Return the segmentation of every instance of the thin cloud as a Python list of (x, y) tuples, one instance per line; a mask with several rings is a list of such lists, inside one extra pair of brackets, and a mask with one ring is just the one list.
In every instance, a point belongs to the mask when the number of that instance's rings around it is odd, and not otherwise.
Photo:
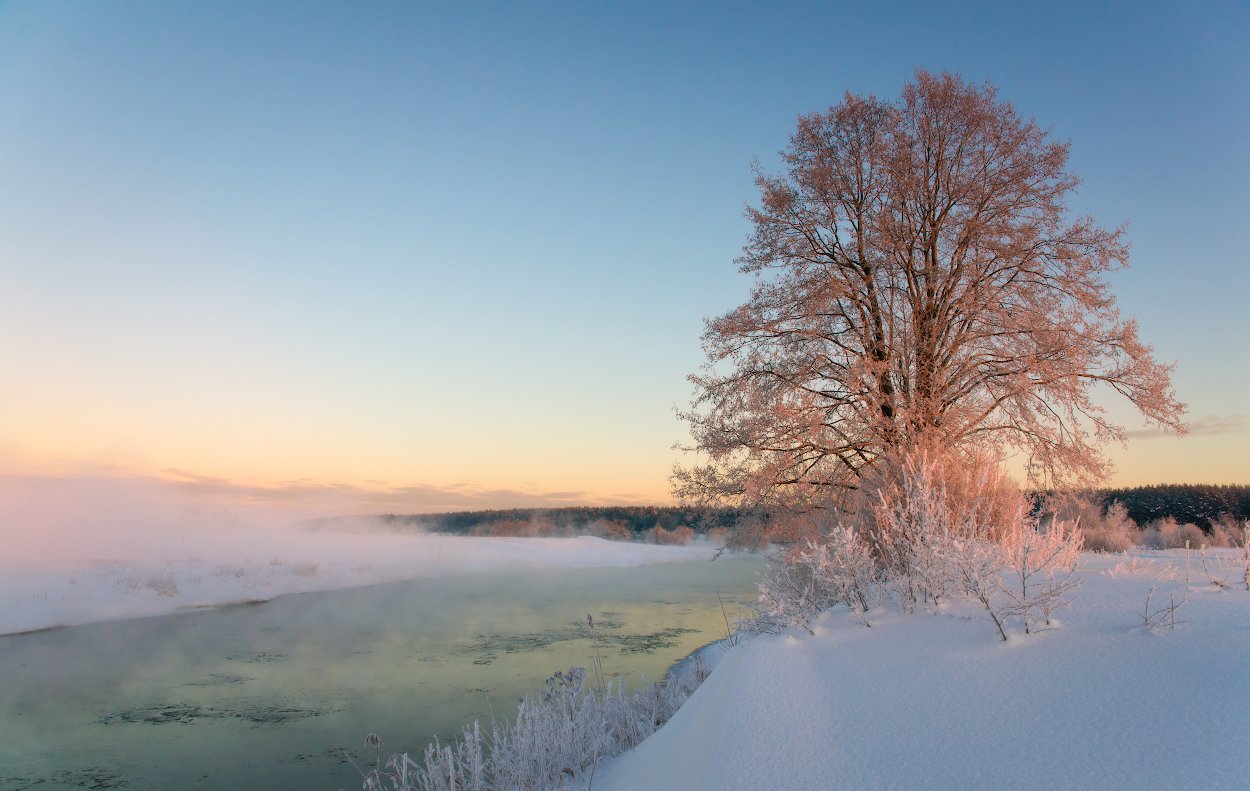
[(625, 506), (658, 504), (651, 500), (649, 500), (642, 495), (635, 493), (619, 493), (610, 495), (604, 495), (598, 504), (602, 505)]
[[(0, 473), (0, 539), (6, 527), (55, 523), (65, 528), (57, 535), (78, 536), (71, 528), (83, 525), (95, 526), (91, 532), (103, 535), (113, 531), (137, 533), (127, 525), (141, 523), (150, 527), (149, 534), (161, 536), (173, 525), (179, 529), (199, 525), (286, 524), (307, 519), (352, 515), (411, 514), (520, 508), (539, 509), (580, 506), (651, 505), (647, 497), (576, 490), (549, 491), (499, 487), (493, 489), (460, 482), (449, 484), (370, 485), (302, 479), (273, 482), (251, 479), (233, 480), (170, 467), (154, 475), (116, 474), (41, 475)], [(60, 504), (50, 514), (46, 503)], [(46, 504), (32, 510), (34, 503)]]
[[(1205, 415), (1192, 421), (1188, 425), (1188, 436), (1198, 436), (1221, 435), (1240, 433), (1250, 430), (1250, 424), (1244, 415), (1237, 414), (1223, 417), (1212, 415)], [(1169, 430), (1155, 426), (1125, 431), (1126, 437), (1133, 439), (1146, 439), (1175, 436)]]
[[(623, 504), (620, 495), (601, 495), (579, 490), (538, 492), (511, 488), (485, 488), (462, 482), (444, 485), (412, 484), (401, 486), (376, 485), (369, 486), (304, 479), (267, 483), (224, 479), (171, 468), (161, 471), (160, 477), (154, 480), (188, 495), (230, 499), (255, 503), (299, 503), (325, 506), (328, 510), (360, 512), (431, 512), (488, 509), (561, 507), (565, 506)], [(642, 498), (635, 497), (630, 500), (633, 504), (644, 503)]]

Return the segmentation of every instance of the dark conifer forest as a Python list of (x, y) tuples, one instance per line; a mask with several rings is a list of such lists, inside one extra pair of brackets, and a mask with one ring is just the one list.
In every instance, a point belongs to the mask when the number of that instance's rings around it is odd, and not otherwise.
[[(689, 506), (587, 506), (544, 509), (527, 508), (424, 514), (390, 514), (380, 517), (384, 524), (399, 531), (416, 530), (465, 535), (515, 535), (538, 536), (588, 534), (619, 539), (658, 536), (662, 542), (666, 533), (684, 528), (700, 534), (713, 530), (734, 530), (744, 519), (761, 518), (756, 512), (732, 508), (712, 508)], [(1240, 520), (1250, 520), (1250, 485), (1161, 484), (1147, 486), (1106, 488), (1087, 493), (1102, 503), (1104, 509), (1116, 500), (1123, 503), (1130, 517), (1140, 526), (1170, 516), (1181, 524), (1192, 523), (1205, 530), (1224, 513)]]

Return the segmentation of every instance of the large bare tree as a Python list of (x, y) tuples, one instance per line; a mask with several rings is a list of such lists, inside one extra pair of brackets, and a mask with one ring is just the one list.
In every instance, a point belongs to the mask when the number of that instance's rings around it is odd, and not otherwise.
[(675, 471), (674, 488), (680, 496), (735, 502), (774, 502), (802, 508), (829, 503), (881, 460), (915, 448), (1023, 450), (1036, 474), (1050, 484), (1103, 479), (1110, 469), (1098, 445), (1125, 437), (1092, 396), (1100, 384), (1127, 398), (1149, 421), (1181, 433), (1184, 408), (1171, 389), (1171, 366), (1159, 363), (1131, 320), (1122, 320), (1104, 276), (1128, 262), (1123, 229), (1106, 230), (1087, 217), (1070, 218), (1066, 205), (1079, 180), (1065, 169), (1070, 148), (998, 99), (994, 88), (920, 70), (893, 103), (849, 93), (830, 111), (801, 117), (783, 157), (783, 175), (757, 174), (761, 203), (746, 210), (754, 229), (738, 263), (757, 278), (748, 302), (707, 324), (703, 340), (708, 362), (692, 379), (698, 392), (688, 413), (695, 447), (711, 461)]

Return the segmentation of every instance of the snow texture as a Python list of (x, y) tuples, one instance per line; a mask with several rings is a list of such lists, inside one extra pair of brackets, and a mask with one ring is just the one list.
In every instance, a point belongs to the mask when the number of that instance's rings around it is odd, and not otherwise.
[[(663, 728), (635, 749), (602, 764), (595, 774), (594, 791), (641, 789), (1102, 789), (1246, 788), (1250, 772), (1250, 593), (1233, 585), (1221, 591), (1192, 559), (1187, 593), (1184, 551), (1129, 556), (1084, 554), (1080, 565), (1085, 584), (1056, 627), (1028, 635), (1016, 630), (1002, 643), (986, 618), (964, 604), (910, 615), (894, 610), (875, 610), (868, 629), (851, 619), (843, 605), (815, 619), (813, 636), (798, 629), (746, 640), (724, 654), (715, 671)], [(1156, 601), (1185, 599), (1175, 627), (1146, 628), (1142, 610), (1151, 587)], [(1237, 553), (1220, 551), (1212, 572), (1237, 582)]]

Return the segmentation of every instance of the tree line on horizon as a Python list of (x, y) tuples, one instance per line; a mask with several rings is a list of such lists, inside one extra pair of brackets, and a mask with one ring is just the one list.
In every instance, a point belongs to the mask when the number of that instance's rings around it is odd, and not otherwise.
[(713, 534), (735, 530), (753, 509), (707, 506), (581, 506), (577, 507), (503, 509), (398, 515), (388, 514), (380, 517), (384, 524), (402, 530), (406, 528), (454, 535), (542, 537), (588, 535), (617, 540), (641, 540), (655, 543), (686, 544), (697, 534)]
[(1171, 517), (1181, 524), (1192, 523), (1209, 532), (1212, 525), (1225, 513), (1241, 521), (1250, 520), (1250, 485), (1178, 484), (1159, 484), (1134, 487), (1099, 488), (1091, 493), (1099, 500), (1104, 511), (1115, 502), (1123, 503), (1129, 517), (1140, 525)]
[[(398, 529), (409, 528), (456, 535), (516, 535), (548, 536), (589, 534), (626, 540), (651, 539), (664, 543), (664, 537), (684, 528), (698, 535), (716, 531), (735, 531), (747, 521), (767, 520), (769, 515), (752, 508), (700, 506), (583, 506), (555, 508), (522, 508), (415, 514), (388, 514), (380, 517), (385, 524)], [(1178, 484), (1161, 484), (1144, 486), (1101, 488), (1085, 492), (1104, 511), (1118, 501), (1138, 526), (1170, 518), (1181, 524), (1194, 524), (1207, 533), (1222, 515), (1229, 515), (1239, 521), (1250, 520), (1250, 485)]]

